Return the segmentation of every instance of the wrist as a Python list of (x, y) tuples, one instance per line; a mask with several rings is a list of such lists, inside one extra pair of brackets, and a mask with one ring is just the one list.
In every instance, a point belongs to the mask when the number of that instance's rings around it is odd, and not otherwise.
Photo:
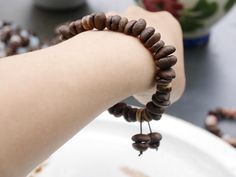
[(66, 51), (75, 56), (69, 58), (76, 58), (81, 60), (89, 58), (90, 61), (85, 61), (85, 63), (90, 63), (92, 68), (95, 65), (98, 70), (93, 72), (99, 72), (100, 69), (106, 74), (106, 78), (110, 85), (112, 84), (122, 91), (121, 96), (126, 97), (132, 95), (136, 93), (144, 91), (152, 87), (154, 83), (155, 67), (152, 57), (150, 53), (141, 43), (137, 38), (120, 33), (108, 31), (87, 31), (76, 36), (67, 41), (60, 44), (58, 46), (63, 46), (63, 51)]

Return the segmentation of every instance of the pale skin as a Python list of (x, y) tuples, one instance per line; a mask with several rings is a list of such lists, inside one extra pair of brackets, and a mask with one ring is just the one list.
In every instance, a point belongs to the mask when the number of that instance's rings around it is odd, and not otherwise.
[[(88, 31), (80, 34), (64, 42), (49, 48), (25, 54), (10, 57), (0, 60), (0, 142), (1, 146), (0, 151), (0, 176), (9, 177), (21, 177), (25, 176), (36, 166), (45, 159), (97, 116), (111, 106), (116, 103), (132, 95), (146, 93), (144, 101), (150, 99), (150, 92), (154, 87), (155, 66), (150, 52), (135, 38), (117, 32), (99, 31)], [(172, 102), (176, 101), (183, 93), (185, 82), (183, 59), (182, 33), (178, 22), (169, 14), (165, 12), (159, 13), (153, 13), (147, 12), (136, 7), (131, 7), (122, 15), (134, 20), (142, 17), (147, 20), (148, 26), (153, 26), (162, 34), (162, 38), (166, 44), (176, 46), (177, 49), (175, 53), (178, 59), (178, 64), (174, 67), (178, 76), (173, 84)]]

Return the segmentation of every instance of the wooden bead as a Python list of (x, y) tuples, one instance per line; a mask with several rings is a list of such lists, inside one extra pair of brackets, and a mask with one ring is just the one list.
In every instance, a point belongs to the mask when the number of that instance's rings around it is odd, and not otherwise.
[(170, 80), (175, 78), (176, 76), (176, 75), (175, 71), (171, 68), (164, 70), (158, 70), (158, 72), (156, 74), (156, 80), (161, 79), (159, 78), (163, 79)]
[(95, 28), (94, 20), (95, 14), (95, 13), (92, 14), (87, 16), (87, 23), (90, 28), (91, 31), (94, 27)]
[(140, 37), (141, 42), (144, 43), (154, 34), (155, 30), (153, 27), (148, 27), (146, 28), (141, 32)]
[(124, 114), (124, 109), (128, 106), (124, 103), (120, 102), (121, 103), (118, 103), (114, 105), (108, 109), (109, 113), (110, 113), (117, 117), (122, 116), (123, 112)]
[(81, 33), (82, 32), (86, 30), (84, 29), (82, 24), (82, 20), (78, 20), (74, 22), (76, 28), (77, 34)]
[(71, 22), (69, 25), (69, 29), (71, 34), (74, 36), (77, 34), (76, 25), (75, 27), (75, 22)]
[(172, 84), (171, 83), (165, 86), (157, 84), (156, 87), (158, 92), (164, 93), (168, 93), (172, 91)]
[(94, 27), (99, 30), (103, 30), (106, 26), (106, 17), (104, 13), (96, 13), (94, 17)]
[(151, 139), (150, 144), (159, 143), (161, 141), (162, 137), (162, 135), (160, 133), (156, 132), (151, 132), (153, 133), (149, 133), (148, 135), (150, 138)]
[(70, 30), (68, 26), (67, 25), (63, 25), (61, 26), (60, 26), (58, 30), (59, 30), (59, 32), (64, 40), (68, 39), (72, 37), (72, 33), (71, 35)]
[(82, 19), (82, 25), (85, 30), (90, 30), (91, 28), (88, 23), (88, 17), (90, 16), (84, 16)]
[(114, 15), (112, 18), (111, 26), (111, 30), (113, 31), (117, 31), (119, 26), (119, 21), (120, 23), (121, 17), (118, 15)]
[(175, 50), (176, 50), (174, 46), (165, 46), (159, 50), (155, 55), (154, 58), (157, 60), (161, 58), (166, 57), (171, 54), (175, 52)]
[(147, 117), (149, 117), (150, 120), (156, 120), (156, 121), (161, 119), (162, 115), (163, 114), (154, 114), (150, 112), (146, 109), (145, 108), (144, 113)]
[(124, 32), (124, 29), (127, 23), (128, 23), (128, 19), (126, 17), (122, 17), (119, 23), (118, 28), (118, 32)]
[(138, 111), (134, 109), (130, 106), (126, 106), (124, 109), (124, 110), (123, 114), (126, 121), (131, 122), (135, 122), (136, 120), (136, 111)]
[(155, 97), (157, 100), (162, 101), (166, 101), (170, 100), (170, 93), (161, 93), (157, 92), (152, 96)]
[(149, 146), (147, 143), (133, 143), (132, 145), (134, 149), (138, 151), (143, 152), (147, 150)]
[(146, 21), (145, 20), (141, 18), (141, 19), (138, 20), (134, 25), (132, 29), (132, 34), (133, 36), (137, 36), (141, 34), (141, 32), (145, 29), (146, 25)]
[(159, 67), (159, 68), (165, 70), (163, 69), (167, 69), (171, 67), (177, 63), (177, 57), (173, 55), (171, 55), (164, 58), (162, 58), (160, 59), (155, 61), (156, 66)]
[(153, 45), (159, 41), (161, 37), (160, 33), (155, 33), (144, 43), (146, 44), (144, 44), (146, 48), (151, 48)]
[(147, 143), (151, 142), (151, 137), (149, 135), (143, 134), (137, 134), (133, 136), (132, 135), (132, 140), (137, 143)]
[(157, 106), (152, 102), (148, 102), (146, 105), (146, 107), (147, 111), (151, 113), (157, 115), (159, 115), (163, 114), (164, 110), (164, 108), (162, 107)]
[[(152, 96), (152, 100), (153, 104), (157, 107), (164, 108), (168, 107), (170, 104), (170, 100), (162, 101), (158, 99), (154, 96)], [(164, 110), (163, 111), (164, 113)]]
[(164, 47), (165, 44), (164, 41), (160, 40), (154, 44), (150, 49), (150, 50), (154, 55), (163, 47)]
[(137, 21), (136, 20), (132, 20), (130, 21), (126, 24), (126, 25), (124, 29), (124, 33), (128, 35), (132, 35), (132, 29), (134, 25)]
[(112, 16), (108, 16), (106, 19), (106, 26), (108, 30), (111, 30)]
[(160, 142), (156, 142), (158, 143), (149, 144), (149, 148), (154, 149), (156, 149), (157, 150), (160, 144)]
[(158, 85), (167, 86), (172, 82), (172, 79), (156, 79), (156, 82)]

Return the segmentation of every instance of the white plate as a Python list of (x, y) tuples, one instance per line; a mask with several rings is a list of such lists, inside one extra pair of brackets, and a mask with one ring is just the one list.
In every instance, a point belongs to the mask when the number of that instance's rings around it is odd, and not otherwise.
[[(164, 115), (161, 121), (151, 123), (153, 130), (162, 133), (163, 137), (160, 147), (158, 151), (152, 150), (148, 150), (140, 157), (138, 157), (138, 152), (131, 147), (132, 142), (130, 137), (139, 132), (139, 124), (130, 124), (121, 119), (116, 119), (106, 111), (100, 115), (97, 119), (75, 136), (50, 157), (48, 163), (42, 172), (37, 175), (40, 177), (236, 177), (236, 151), (230, 146), (211, 134), (201, 129), (183, 121), (167, 115)], [(148, 132), (148, 127), (144, 123), (144, 131)]]

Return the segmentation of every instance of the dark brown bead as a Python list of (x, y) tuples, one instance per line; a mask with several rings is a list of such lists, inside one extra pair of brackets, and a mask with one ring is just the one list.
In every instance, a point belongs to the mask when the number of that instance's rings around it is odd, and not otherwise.
[(121, 103), (118, 103), (114, 105), (108, 109), (109, 113), (114, 114), (116, 112), (123, 112), (124, 108), (128, 105), (125, 103), (119, 102)]
[(91, 31), (95, 26), (94, 23), (94, 19), (95, 15), (94, 13), (92, 14), (87, 16), (87, 23), (90, 28)]
[(71, 34), (74, 36), (77, 34), (76, 25), (75, 27), (75, 22), (71, 22), (69, 25), (69, 29)]
[(140, 35), (140, 39), (142, 43), (144, 43), (154, 34), (155, 30), (153, 27), (148, 27), (144, 29)]
[(130, 116), (130, 114), (132, 111), (132, 107), (130, 106), (126, 106), (124, 109), (123, 114), (126, 121), (131, 122), (133, 122), (137, 119), (134, 119), (134, 118)]
[(124, 32), (124, 29), (127, 23), (128, 23), (128, 19), (126, 17), (122, 17), (119, 23), (118, 28), (118, 32)]
[(89, 21), (89, 15), (85, 16), (82, 18), (82, 25), (85, 30), (91, 30), (91, 25), (90, 27), (88, 23)]
[(112, 18), (111, 26), (111, 30), (116, 31), (118, 30), (120, 19), (121, 21), (121, 17), (118, 15), (114, 15)]
[(58, 30), (59, 30), (59, 32), (63, 38), (64, 40), (68, 39), (72, 37), (72, 33), (71, 35), (70, 30), (68, 26), (64, 25), (60, 26)]
[(112, 16), (110, 16), (106, 18), (106, 26), (108, 30), (111, 30)]
[(134, 25), (132, 29), (132, 34), (133, 36), (137, 36), (141, 34), (141, 32), (145, 29), (146, 25), (146, 21), (145, 20), (141, 18), (141, 19), (138, 20)]
[(74, 22), (76, 28), (77, 34), (81, 33), (81, 32), (85, 31), (85, 30), (82, 25), (82, 20), (78, 20)]
[(133, 136), (132, 135), (132, 140), (137, 143), (147, 143), (151, 142), (151, 137), (149, 135), (143, 134), (137, 134)]
[(156, 132), (151, 132), (153, 133), (149, 133), (148, 135), (150, 138), (151, 139), (150, 144), (160, 143), (159, 142), (161, 141), (162, 137), (162, 135), (160, 133)]
[(106, 26), (106, 17), (104, 13), (96, 13), (94, 19), (94, 24), (95, 28), (99, 30), (103, 30)]
[(159, 78), (164, 79), (170, 80), (175, 78), (176, 76), (176, 75), (175, 71), (171, 68), (164, 70), (158, 70), (158, 72), (156, 74), (156, 80), (161, 79)]
[(131, 35), (132, 33), (132, 29), (134, 25), (137, 21), (136, 20), (133, 20), (129, 21), (126, 25), (124, 29), (124, 33), (128, 35)]
[(165, 86), (169, 85), (172, 81), (172, 79), (156, 79), (156, 83), (159, 85)]
[(161, 69), (167, 69), (171, 67), (177, 63), (177, 59), (176, 56), (172, 55), (168, 56), (164, 58), (162, 58), (160, 59), (155, 61), (157, 67), (159, 67)]
[(152, 96), (155, 97), (157, 100), (162, 101), (166, 101), (170, 100), (170, 93), (161, 93), (157, 92)]
[(160, 142), (156, 142), (158, 143), (149, 144), (149, 148), (154, 149), (158, 149), (158, 148), (160, 144)]
[(11, 28), (8, 26), (4, 26), (0, 31), (0, 40), (2, 41), (6, 41), (10, 38), (11, 34)]
[(164, 86), (162, 85), (157, 84), (156, 87), (158, 92), (164, 93), (168, 93), (172, 91), (171, 83), (169, 84)]
[(144, 43), (146, 44), (144, 44), (146, 48), (151, 48), (153, 45), (159, 41), (161, 37), (160, 33), (155, 33)]
[(166, 57), (171, 54), (175, 52), (175, 50), (176, 50), (174, 46), (165, 46), (159, 50), (155, 55), (154, 58), (157, 60), (161, 58)]
[(136, 122), (137, 121), (136, 118), (136, 113), (138, 109), (136, 108), (131, 108), (128, 112), (128, 119), (132, 122)]
[(163, 114), (156, 115), (158, 114), (154, 114), (150, 112), (146, 109), (145, 108), (144, 114), (146, 114), (150, 119), (155, 120), (156, 120), (156, 121), (161, 119), (162, 115)]
[(157, 106), (152, 102), (148, 102), (146, 105), (146, 107), (147, 111), (151, 113), (156, 115), (160, 115), (163, 114), (164, 110), (164, 108)]
[(217, 136), (221, 137), (222, 135), (222, 133), (220, 129), (216, 126), (210, 126), (206, 128), (209, 130), (209, 131)]
[(170, 100), (162, 101), (158, 99), (154, 96), (152, 96), (152, 100), (154, 105), (158, 107), (165, 108), (169, 106), (170, 104)]
[(147, 143), (133, 143), (132, 145), (134, 149), (138, 151), (143, 152), (147, 150), (149, 146)]
[(165, 45), (164, 41), (160, 40), (154, 44), (150, 49), (150, 50), (154, 55)]

